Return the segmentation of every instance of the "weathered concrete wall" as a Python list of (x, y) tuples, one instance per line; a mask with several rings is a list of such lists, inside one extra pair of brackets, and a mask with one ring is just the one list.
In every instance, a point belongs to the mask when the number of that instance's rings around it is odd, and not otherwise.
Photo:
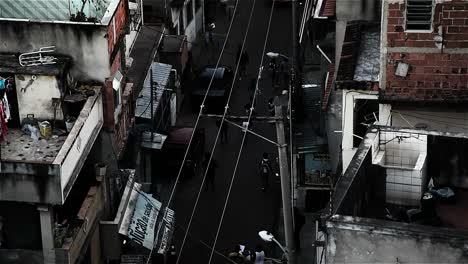
[[(34, 114), (34, 117), (40, 120), (54, 120), (54, 109), (52, 103), (52, 98), (62, 98), (62, 94), (59, 88), (59, 84), (57, 79), (55, 76), (33, 75), (16, 75), (15, 81), (19, 108), (20, 120), (22, 124), (23, 119), (27, 117), (28, 114)], [(63, 112), (60, 106), (56, 110), (56, 120), (63, 120)]]
[[(368, 221), (356, 221), (350, 217), (342, 217), (352, 219), (349, 221), (345, 220), (346, 223), (327, 222), (327, 231), (328, 235), (327, 240), (326, 263), (468, 263), (468, 243), (465, 237), (461, 234), (456, 236), (445, 229), (440, 229), (440, 233), (434, 233), (428, 230), (422, 229), (434, 229), (436, 228), (422, 226), (411, 231), (408, 224), (383, 221), (375, 225), (371, 225)], [(391, 226), (394, 224), (404, 226), (400, 230)], [(385, 222), (390, 223), (387, 226)]]
[(82, 80), (91, 80), (104, 81), (104, 78), (110, 76), (110, 64), (109, 60), (107, 26), (75, 24), (30, 23), (15, 21), (0, 21), (0, 52), (7, 52), (20, 53), (36, 51), (41, 47), (55, 45), (58, 53), (68, 55), (73, 58), (73, 63), (71, 71), (73, 76)]
[[(2, 249), (6, 248), (9, 249), (38, 250), (42, 249), (41, 232), (39, 217), (39, 212), (35, 204), (12, 202), (6, 202), (2, 201), (0, 204), (0, 214), (3, 218), (3, 227), (5, 231), (3, 234), (4, 238), (2, 242)], [(0, 263), (10, 263), (2, 261), (4, 252), (0, 249)]]
[(345, 20), (349, 21), (356, 20), (366, 20), (368, 21), (378, 19), (381, 17), (379, 16), (380, 10), (380, 0), (336, 0), (336, 16), (338, 20)]
[(21, 164), (5, 162), (0, 163), (0, 201), (12, 201), (38, 203), (61, 204), (62, 198), (60, 184), (59, 167), (48, 164)]

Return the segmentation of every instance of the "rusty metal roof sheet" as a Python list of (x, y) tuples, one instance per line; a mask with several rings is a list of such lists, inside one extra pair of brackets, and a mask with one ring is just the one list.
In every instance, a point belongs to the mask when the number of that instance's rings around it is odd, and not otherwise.
[(323, 1), (320, 12), (320, 16), (325, 17), (331, 17), (335, 16), (336, 6), (336, 0), (323, 0)]

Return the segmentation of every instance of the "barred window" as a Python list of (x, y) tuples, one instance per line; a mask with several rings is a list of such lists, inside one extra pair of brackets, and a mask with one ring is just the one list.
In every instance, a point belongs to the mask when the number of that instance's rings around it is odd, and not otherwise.
[(431, 30), (432, 19), (434, 10), (433, 5), (434, 4), (433, 0), (406, 0), (406, 30)]

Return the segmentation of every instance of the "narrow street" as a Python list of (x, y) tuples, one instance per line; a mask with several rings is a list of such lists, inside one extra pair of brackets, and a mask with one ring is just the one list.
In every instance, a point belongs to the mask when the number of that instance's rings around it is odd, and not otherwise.
[[(274, 245), (265, 244), (258, 236), (258, 231), (269, 230), (278, 237), (275, 233), (281, 205), (280, 186), (276, 179), (270, 178), (270, 187), (262, 193), (260, 178), (257, 173), (259, 163), (263, 152), (268, 152), (274, 166), (278, 151), (275, 146), (253, 135), (248, 135), (241, 157), (215, 249), (226, 256), (238, 242), (252, 251), (258, 243), (263, 246), (268, 257), (275, 257), (273, 251)], [(229, 142), (223, 145), (218, 139), (214, 157), (220, 166), (216, 171), (215, 192), (203, 190), (182, 253), (180, 250), (185, 231), (188, 225), (202, 179), (202, 175), (179, 184), (175, 201), (176, 220), (175, 245), (181, 256), (181, 263), (207, 263), (220, 220), (243, 135), (240, 129), (230, 125), (228, 130)], [(271, 5), (270, 1), (262, 0), (240, 1), (227, 45), (220, 64), (230, 66), (235, 71), (235, 57), (238, 45), (242, 43), (252, 6), (255, 2), (253, 18), (247, 38), (246, 47), (250, 60), (247, 70), (247, 75), (235, 84), (230, 104), (230, 114), (243, 114), (243, 108), (253, 94), (248, 88), (251, 79), (257, 76), (267, 29)], [(291, 49), (291, 43), (285, 40), (290, 39), (291, 7), (287, 4), (276, 7), (274, 12), (266, 51), (278, 52), (289, 56)], [(229, 23), (227, 15), (221, 7), (217, 7), (215, 23), (215, 47), (204, 48), (203, 37), (192, 48), (194, 63), (197, 67), (216, 63)], [(265, 55), (263, 77), (259, 84), (261, 92), (257, 97), (256, 111), (258, 115), (268, 115), (267, 106), (268, 99), (280, 93), (284, 86), (272, 90), (270, 73), (268, 67), (269, 58)], [(198, 125), (206, 130), (205, 152), (212, 150), (217, 131), (215, 120), (203, 118)], [(196, 114), (191, 111), (189, 102), (185, 99), (177, 125), (189, 126), (195, 124)], [(252, 130), (276, 142), (275, 124), (266, 123), (254, 123)], [(212, 263), (226, 263), (224, 258), (215, 254)]]

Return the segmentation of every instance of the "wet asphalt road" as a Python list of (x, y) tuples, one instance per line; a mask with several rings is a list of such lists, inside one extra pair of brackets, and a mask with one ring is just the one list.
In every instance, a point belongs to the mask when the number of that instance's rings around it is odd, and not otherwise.
[[(263, 152), (269, 152), (272, 161), (278, 156), (276, 146), (250, 134), (244, 147), (215, 249), (226, 256), (233, 248), (235, 244), (240, 243), (252, 248), (259, 243), (266, 249), (266, 254), (272, 256), (272, 245), (264, 244), (257, 235), (259, 230), (268, 230), (274, 232), (281, 204), (280, 185), (271, 176), (269, 189), (265, 192), (260, 190), (261, 182), (256, 170)], [(222, 212), (243, 135), (240, 129), (230, 126), (228, 131), (229, 142), (222, 145), (219, 139), (214, 153), (220, 167), (216, 170), (215, 191), (202, 191), (181, 257), (181, 263), (195, 264), (200, 263), (208, 263), (210, 249), (207, 245), (212, 246), (221, 217)], [(246, 48), (250, 58), (246, 77), (235, 83), (230, 105), (231, 114), (243, 114), (243, 107), (252, 95), (252, 91), (248, 89), (248, 80), (257, 76), (266, 32), (271, 5), (268, 0), (239, 0), (238, 10), (225, 53), (220, 63), (235, 68), (235, 56), (238, 44), (242, 43), (251, 9), (254, 8), (254, 16), (247, 37)], [(199, 190), (203, 174), (179, 184), (175, 201), (176, 220), (177, 224), (174, 239), (177, 250), (180, 252), (182, 240)], [(287, 55), (291, 54), (291, 8), (287, 5), (275, 8), (267, 50), (277, 52)], [(270, 73), (266, 70), (260, 83), (261, 94), (257, 97), (257, 115), (268, 115), (267, 102), (270, 97), (280, 93), (281, 87), (272, 88)], [(203, 44), (202, 40), (193, 49), (194, 65), (214, 64), (219, 55), (220, 49), (213, 47), (202, 48)], [(214, 120), (202, 118), (199, 125), (206, 130), (206, 138), (205, 151), (212, 150), (217, 130)], [(227, 16), (220, 7), (216, 7), (215, 36), (222, 46), (222, 37), (227, 31)], [(256, 123), (252, 126), (254, 131), (276, 142), (275, 124)], [(177, 125), (190, 125), (195, 122), (196, 114), (191, 111), (189, 102), (185, 100)], [(225, 259), (215, 254), (212, 263), (226, 263)], [(270, 61), (265, 55), (265, 69)]]

